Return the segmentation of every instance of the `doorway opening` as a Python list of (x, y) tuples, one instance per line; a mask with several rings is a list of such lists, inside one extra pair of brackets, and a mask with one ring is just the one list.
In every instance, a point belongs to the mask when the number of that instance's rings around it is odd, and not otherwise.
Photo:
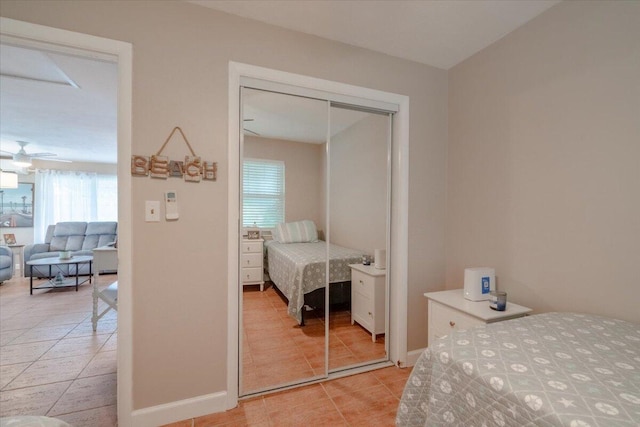
[(118, 331), (117, 338), (117, 400), (118, 424), (131, 425), (132, 406), (132, 363), (131, 262), (131, 181), (128, 168), (128, 161), (131, 155), (132, 45), (128, 43), (103, 38), (4, 18), (0, 18), (0, 31), (3, 43), (25, 46), (35, 49), (52, 50), (61, 53), (117, 63), (117, 140), (118, 212), (118, 246), (119, 258), (118, 269), (119, 295), (117, 327)]

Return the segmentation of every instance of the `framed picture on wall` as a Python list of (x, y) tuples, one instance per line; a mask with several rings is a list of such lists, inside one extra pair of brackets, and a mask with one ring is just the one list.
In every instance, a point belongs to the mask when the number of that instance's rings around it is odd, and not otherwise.
[(16, 243), (16, 239), (14, 234), (10, 233), (7, 233), (3, 235), (5, 243), (5, 244), (10, 245), (15, 245)]
[(0, 228), (33, 227), (33, 198), (34, 184), (30, 183), (19, 183), (17, 189), (0, 189)]

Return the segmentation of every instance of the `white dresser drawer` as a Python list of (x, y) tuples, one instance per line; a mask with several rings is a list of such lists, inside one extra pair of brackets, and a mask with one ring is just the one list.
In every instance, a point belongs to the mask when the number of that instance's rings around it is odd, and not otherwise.
[(373, 330), (374, 313), (373, 310), (373, 303), (372, 299), (359, 293), (358, 293), (356, 298), (352, 299), (352, 312), (353, 320), (357, 322), (361, 325), (368, 330)]
[(352, 270), (351, 276), (352, 282), (352, 287), (353, 291), (358, 293), (369, 298), (373, 298), (374, 288), (374, 278), (356, 270)]
[(467, 329), (484, 324), (482, 320), (478, 319), (454, 309), (432, 301), (429, 308), (430, 312), (431, 330), (433, 333), (433, 338), (441, 337), (459, 329)]
[(263, 258), (261, 253), (244, 253), (242, 256), (242, 266), (243, 268), (248, 267), (261, 267), (263, 264)]
[(245, 253), (262, 253), (263, 244), (262, 240), (254, 242), (244, 240), (242, 246), (242, 252)]
[(242, 268), (242, 282), (263, 282), (263, 276), (262, 267), (252, 268)]

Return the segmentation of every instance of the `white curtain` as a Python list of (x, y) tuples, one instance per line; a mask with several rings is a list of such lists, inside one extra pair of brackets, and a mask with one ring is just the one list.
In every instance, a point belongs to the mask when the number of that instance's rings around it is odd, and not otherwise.
[(47, 226), (63, 221), (117, 221), (117, 175), (99, 175), (95, 173), (70, 171), (44, 170), (36, 170), (34, 201), (34, 242), (44, 242)]

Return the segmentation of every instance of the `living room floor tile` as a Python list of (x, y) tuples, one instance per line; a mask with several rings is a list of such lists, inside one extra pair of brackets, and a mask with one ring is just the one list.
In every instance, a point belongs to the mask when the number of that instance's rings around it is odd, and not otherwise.
[(106, 334), (92, 336), (63, 339), (58, 342), (48, 351), (42, 356), (42, 359), (48, 359), (72, 356), (79, 356), (87, 354), (96, 354), (111, 335)]
[(64, 421), (65, 421), (73, 426), (82, 427), (80, 426), (93, 427), (113, 427), (117, 425), (117, 409), (116, 404), (102, 407), (65, 414), (56, 417)]
[(108, 374), (99, 376), (78, 379), (74, 381), (60, 398), (55, 405), (47, 414), (49, 416), (54, 416), (112, 405), (116, 405), (116, 374)]
[(82, 371), (78, 377), (81, 378), (100, 375), (111, 374), (117, 372), (117, 351), (104, 351), (98, 352)]
[(71, 381), (57, 383), (23, 388), (14, 390), (4, 391), (0, 392), (0, 416), (7, 416), (28, 414), (31, 415), (46, 415), (49, 410), (63, 394), (71, 384)]
[(42, 341), (38, 342), (13, 345), (8, 345), (0, 347), (0, 366), (28, 362), (32, 362), (40, 358), (43, 354), (56, 345), (57, 341)]
[(56, 359), (44, 360), (40, 360), (33, 363), (3, 389), (8, 390), (27, 387), (37, 385), (49, 384), (59, 382), (74, 380), (91, 360), (91, 356), (85, 356), (81, 357), (68, 357)]
[(74, 329), (76, 325), (72, 324), (65, 325), (61, 325), (41, 327), (37, 326), (22, 334), (11, 342), (11, 344), (18, 344), (42, 341), (51, 340), (58, 340), (64, 338), (70, 331)]
[(12, 381), (19, 375), (28, 367), (32, 364), (29, 362), (23, 363), (0, 366), (0, 391), (8, 384)]

